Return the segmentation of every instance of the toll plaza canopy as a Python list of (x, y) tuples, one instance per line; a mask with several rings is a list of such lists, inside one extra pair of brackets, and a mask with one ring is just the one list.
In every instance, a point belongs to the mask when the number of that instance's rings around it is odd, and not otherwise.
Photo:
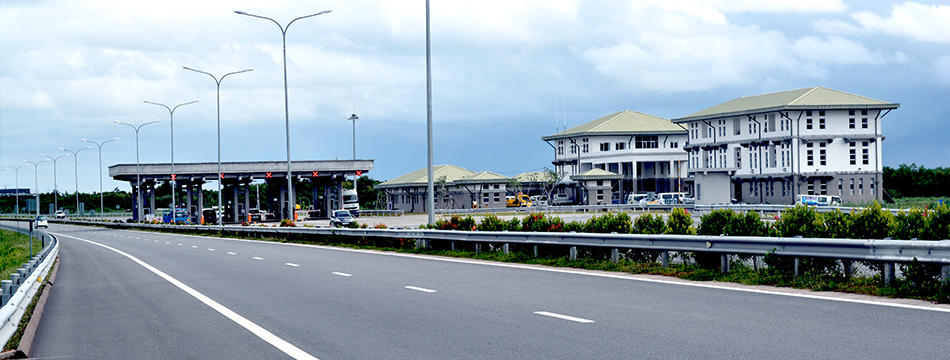
[[(129, 182), (132, 188), (133, 221), (148, 220), (161, 215), (156, 212), (156, 185), (170, 183), (173, 179), (176, 186), (176, 208), (185, 209), (192, 223), (217, 223), (218, 212), (222, 214), (224, 223), (239, 223), (247, 221), (251, 204), (250, 182), (254, 180), (264, 180), (267, 185), (266, 194), (256, 197), (255, 207), (271, 211), (277, 219), (290, 219), (297, 214), (287, 214), (287, 161), (263, 161), (258, 162), (222, 162), (220, 175), (217, 162), (199, 163), (175, 163), (173, 175), (171, 163), (147, 164), (117, 164), (109, 167), (109, 174), (113, 179)], [(351, 176), (358, 177), (374, 169), (374, 160), (353, 160), (327, 160), (291, 161), (291, 168), (296, 204), (304, 203), (308, 198), (299, 196), (304, 193), (313, 196), (307, 207), (307, 216), (324, 219), (334, 209), (342, 209), (342, 181)], [(223, 208), (206, 207), (200, 190), (205, 182), (218, 180), (222, 182)], [(139, 191), (142, 195), (144, 219), (139, 219)], [(170, 204), (160, 204), (160, 208), (172, 208)]]

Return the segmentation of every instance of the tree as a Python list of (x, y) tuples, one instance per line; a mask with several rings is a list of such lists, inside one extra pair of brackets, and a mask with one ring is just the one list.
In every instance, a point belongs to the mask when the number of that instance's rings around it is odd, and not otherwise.
[(561, 182), (567, 174), (564, 172), (558, 173), (546, 167), (543, 170), (543, 175), (542, 182), (543, 190), (547, 196), (549, 205), (553, 205), (553, 192), (557, 185), (557, 184)]

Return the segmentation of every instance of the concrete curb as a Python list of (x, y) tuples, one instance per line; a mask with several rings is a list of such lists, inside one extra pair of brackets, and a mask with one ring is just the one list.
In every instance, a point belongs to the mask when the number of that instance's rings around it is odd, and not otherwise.
[(47, 302), (58, 271), (59, 257), (55, 261), (51, 274), (37, 303), (33, 311), (29, 322), (22, 336), (17, 349), (5, 352), (0, 355), (0, 359), (21, 359), (28, 358), (44, 311), (46, 302)]

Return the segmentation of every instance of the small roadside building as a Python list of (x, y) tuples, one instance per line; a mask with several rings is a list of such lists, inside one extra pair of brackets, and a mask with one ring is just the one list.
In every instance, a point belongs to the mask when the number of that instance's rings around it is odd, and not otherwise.
[[(506, 199), (510, 178), (489, 171), (477, 172), (453, 165), (438, 165), (433, 167), (434, 181), (434, 189), (436, 196), (434, 203), (436, 209), (465, 209), (474, 207), (483, 208), (502, 208), (506, 206)], [(427, 201), (428, 171), (425, 167), (377, 185), (376, 189), (386, 191), (389, 210), (401, 210), (408, 213), (419, 213), (429, 211), (426, 207)]]

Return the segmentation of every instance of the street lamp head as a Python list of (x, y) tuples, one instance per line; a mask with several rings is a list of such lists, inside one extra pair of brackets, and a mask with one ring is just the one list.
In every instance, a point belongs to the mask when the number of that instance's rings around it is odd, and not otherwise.
[(118, 120), (114, 120), (114, 123), (121, 124), (122, 124), (122, 122)]
[(247, 15), (249, 14), (243, 11), (236, 10), (235, 12), (234, 10), (234, 13), (243, 15)]
[(332, 10), (324, 10), (326, 11), (322, 11), (314, 15), (317, 16), (315, 15), (320, 15), (332, 12)]

